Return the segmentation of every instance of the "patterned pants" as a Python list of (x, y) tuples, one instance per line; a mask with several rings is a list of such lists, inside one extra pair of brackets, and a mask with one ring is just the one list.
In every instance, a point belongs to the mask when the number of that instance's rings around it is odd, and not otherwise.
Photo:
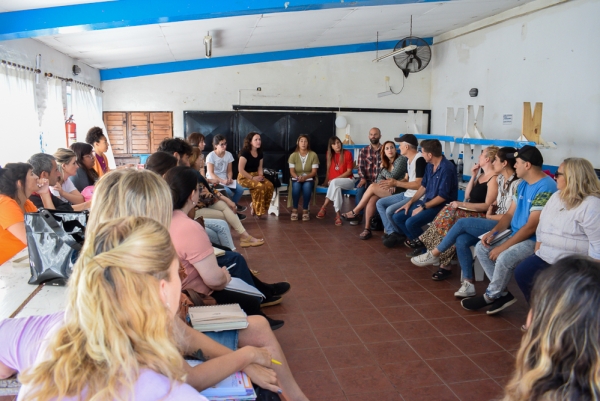
[[(273, 196), (274, 188), (273, 184), (265, 178), (265, 180), (261, 182), (253, 180), (250, 180), (239, 174), (237, 180), (238, 183), (244, 187), (249, 189), (252, 200), (252, 206), (256, 215), (260, 216), (267, 213), (271, 201)], [(257, 176), (258, 172), (248, 173), (253, 177)]]

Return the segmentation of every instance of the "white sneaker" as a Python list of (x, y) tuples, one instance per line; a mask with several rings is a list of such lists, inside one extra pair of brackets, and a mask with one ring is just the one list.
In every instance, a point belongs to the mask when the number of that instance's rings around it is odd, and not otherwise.
[(437, 257), (433, 256), (431, 252), (427, 251), (426, 253), (411, 258), (411, 262), (416, 265), (419, 266), (426, 266), (431, 265), (435, 263), (439, 264), (440, 260), (439, 257)]
[(470, 297), (477, 295), (476, 294), (475, 285), (467, 281), (463, 281), (461, 286), (458, 291), (453, 294), (457, 297), (463, 298)]

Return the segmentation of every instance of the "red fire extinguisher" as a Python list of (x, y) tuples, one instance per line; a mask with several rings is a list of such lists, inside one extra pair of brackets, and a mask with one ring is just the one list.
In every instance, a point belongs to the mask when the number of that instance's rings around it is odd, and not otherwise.
[(73, 120), (73, 115), (72, 115), (66, 120), (65, 124), (66, 134), (66, 139), (67, 147), (69, 147), (74, 143), (76, 142), (76, 125), (74, 121)]

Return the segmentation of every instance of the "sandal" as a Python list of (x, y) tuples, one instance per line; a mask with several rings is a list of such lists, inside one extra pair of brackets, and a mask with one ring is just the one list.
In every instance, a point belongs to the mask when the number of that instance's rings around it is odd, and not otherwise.
[(257, 247), (261, 246), (265, 243), (263, 239), (259, 239), (249, 236), (248, 237), (242, 238), (240, 241), (240, 245), (242, 248), (253, 247)]
[(415, 249), (424, 248), (425, 246), (418, 237), (417, 239), (411, 240), (407, 239), (404, 243), (404, 245), (410, 248)]
[(363, 232), (360, 234), (359, 238), (362, 240), (366, 240), (371, 238), (372, 237), (372, 233), (370, 229), (365, 228)]
[(432, 279), (436, 281), (440, 281), (444, 280), (450, 276), (451, 276), (452, 272), (449, 270), (440, 268), (437, 272), (432, 275)]
[(308, 210), (304, 210), (302, 214), (302, 221), (309, 221), (310, 219), (310, 212)]
[(340, 216), (336, 216), (335, 223), (336, 226), (342, 226), (342, 224), (343, 224), (341, 219)]
[(297, 210), (294, 209), (291, 213), (291, 221), (297, 221), (298, 219), (298, 214)]
[(326, 210), (325, 207), (322, 207), (316, 217), (319, 219), (323, 219), (324, 218), (326, 214)]
[[(340, 216), (343, 216), (341, 217), (348, 221), (355, 221), (359, 219), (359, 215), (357, 215), (354, 211), (354, 210), (349, 211), (351, 212), (344, 213)], [(352, 215), (349, 214), (351, 213)]]

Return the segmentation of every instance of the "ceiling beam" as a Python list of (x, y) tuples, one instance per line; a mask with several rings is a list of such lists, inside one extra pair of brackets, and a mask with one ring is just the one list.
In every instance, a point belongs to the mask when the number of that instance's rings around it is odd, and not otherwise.
[(203, 0), (119, 0), (85, 4), (0, 13), (0, 40), (10, 40), (24, 38), (31, 38), (76, 32), (162, 23), (236, 16), (337, 8), (351, 8), (369, 6), (436, 2), (452, 0), (354, 0), (346, 2), (342, 0), (221, 0), (217, 1)]
[[(230, 56), (219, 57), (163, 63), (100, 70), (101, 81), (104, 81), (153, 75), (222, 67), (305, 58), (339, 55), (352, 53), (384, 51), (394, 48), (398, 40), (379, 42), (311, 48)], [(430, 46), (433, 42), (433, 38), (423, 38)], [(390, 60), (386, 62), (394, 62)]]

